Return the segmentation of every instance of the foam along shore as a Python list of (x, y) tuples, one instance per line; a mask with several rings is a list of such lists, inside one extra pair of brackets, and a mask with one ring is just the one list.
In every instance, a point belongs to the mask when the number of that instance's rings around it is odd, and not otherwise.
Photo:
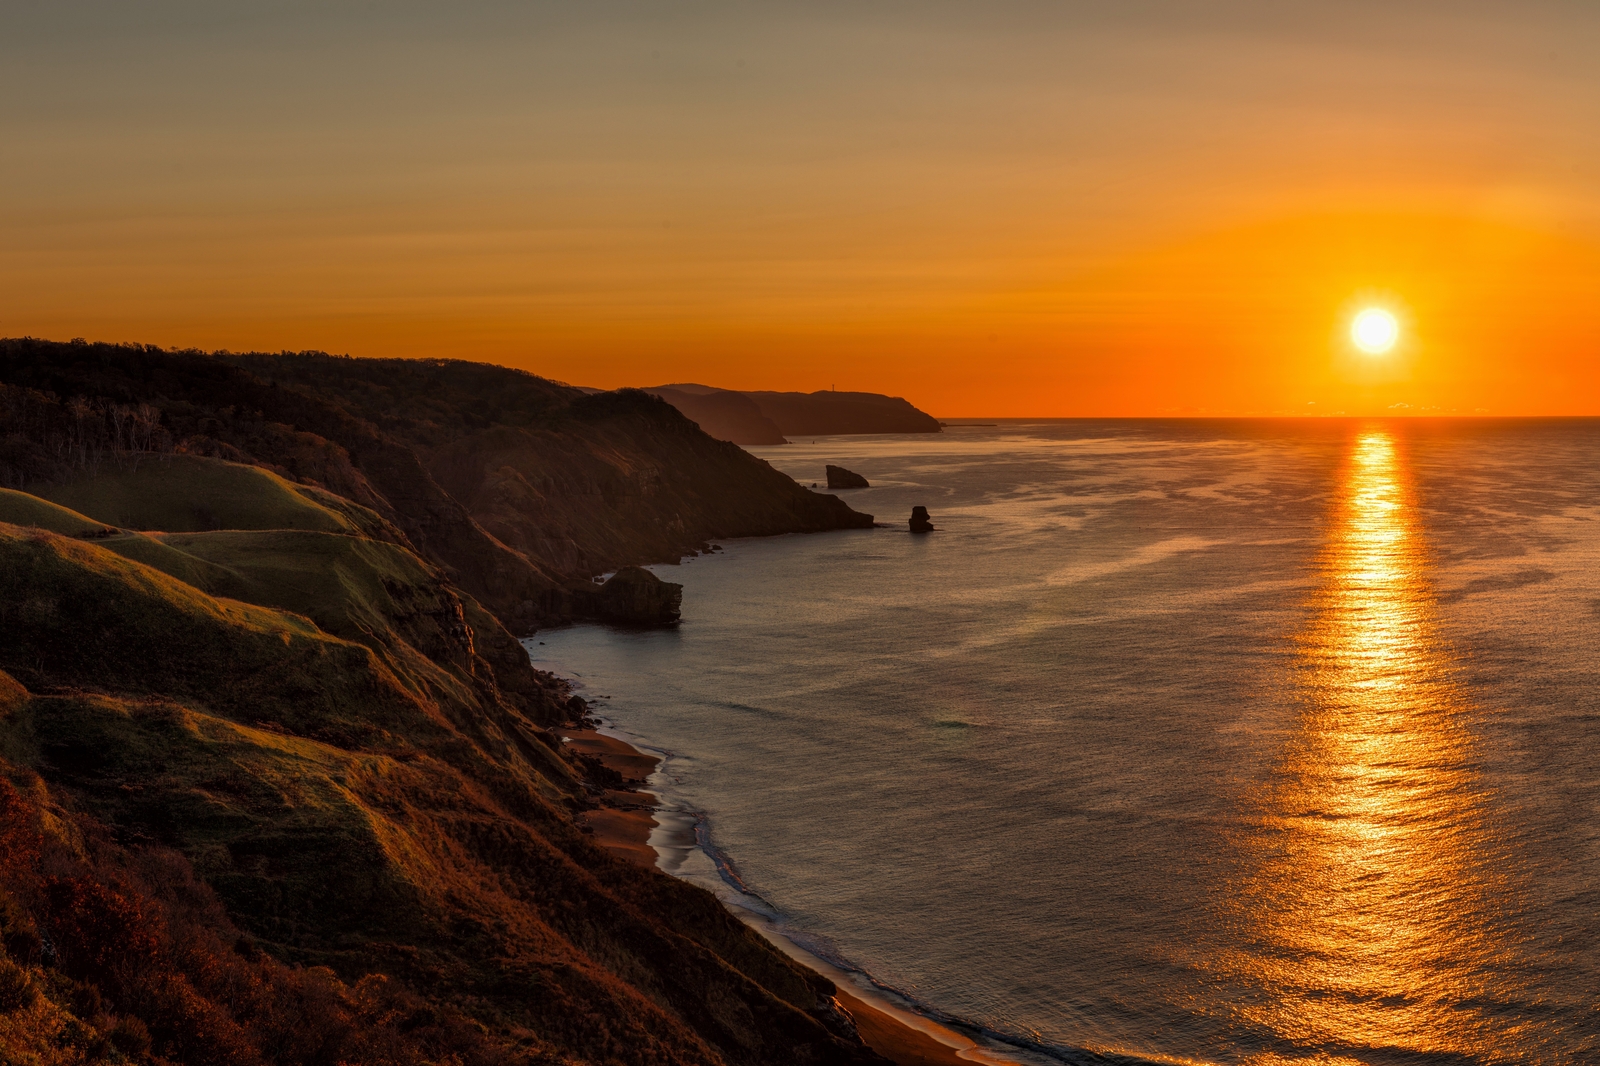
[[(658, 809), (659, 796), (641, 787), (661, 763), (661, 758), (640, 749), (617, 736), (592, 727), (572, 725), (558, 731), (568, 745), (621, 775), (627, 788), (606, 790), (597, 808), (581, 815), (582, 823), (593, 831), (595, 843), (629, 862), (676, 876), (697, 846), (694, 817), (683, 813)], [(743, 907), (731, 906), (733, 912), (793, 960), (831, 979), (837, 988), (836, 998), (851, 1015), (864, 1044), (900, 1066), (1016, 1066), (1017, 1060), (986, 1050), (964, 1034), (894, 1004), (859, 975), (849, 973), (808, 952), (783, 935), (764, 917)]]

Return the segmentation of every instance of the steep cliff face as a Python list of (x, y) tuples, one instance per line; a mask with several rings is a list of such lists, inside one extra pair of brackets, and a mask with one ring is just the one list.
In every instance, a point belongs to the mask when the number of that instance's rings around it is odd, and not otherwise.
[[(0, 1026), (0, 1052), (17, 1056), (69, 1034), (85, 1048), (120, 1037), (175, 1063), (450, 1062), (764, 1064), (874, 1062), (870, 1052), (828, 1030), (831, 985), (790, 965), (696, 888), (616, 860), (590, 843), (571, 816), (588, 802), (583, 768), (543, 726), (567, 716), (564, 686), (521, 665), (532, 682), (511, 693), (485, 652), (511, 640), (495, 621), (406, 548), (346, 530), (222, 530), (177, 534), (110, 532), (71, 512), (8, 492), (1, 513), (77, 530), (79, 537), (0, 522), (0, 838), (19, 832), (48, 846), (0, 853), (0, 1002), (9, 978), (32, 1013)], [(302, 1011), (327, 1039), (295, 1044), (293, 1016)], [(222, 599), (177, 574), (227, 587)], [(191, 901), (175, 911), (161, 900), (178, 892)]]
[[(315, 355), (226, 357), (252, 373), (311, 393), (407, 444), (424, 463), (431, 480), (464, 506), (477, 526), (548, 574), (585, 578), (623, 565), (674, 560), (701, 547), (708, 539), (870, 527), (872, 520), (831, 496), (811, 492), (734, 445), (711, 438), (669, 404), (637, 390), (590, 394), (502, 367), (452, 361), (342, 360)], [(563, 611), (568, 601), (547, 596), (545, 611)]]
[(589, 576), (621, 566), (674, 560), (715, 538), (862, 527), (872, 522), (834, 497), (813, 493), (733, 445), (710, 438), (666, 403), (633, 391), (593, 395), (507, 368), (449, 361), (349, 360), (317, 354), (215, 355), (137, 347), (0, 340), (0, 443), (0, 483), (15, 488), (72, 482), (121, 455), (162, 449), (261, 465), (298, 484), (325, 489), (377, 512), (416, 551), (509, 624), (523, 629), (581, 615)]
[(525, 374), (466, 364), (364, 364), (318, 356), (219, 357), (124, 346), (0, 341), (0, 750), (0, 1059), (59, 1063), (129, 1059), (191, 1064), (486, 1063), (731, 1066), (880, 1062), (839, 1019), (828, 981), (793, 966), (702, 891), (594, 847), (577, 820), (604, 784), (548, 730), (582, 709), (559, 680), (536, 671), (500, 619), (539, 623), (580, 612), (634, 621), (671, 615), (675, 591), (640, 571), (598, 590), (589, 573), (690, 551), (706, 538), (857, 526), (871, 519), (801, 487), (642, 393), (586, 395)]
[(464, 434), (446, 444), (423, 449), (429, 472), (466, 504), (482, 527), (548, 568), (586, 573), (605, 571), (636, 560), (675, 559), (712, 539), (870, 527), (873, 517), (855, 512), (835, 497), (811, 492), (735, 445), (708, 437), (667, 403), (635, 389), (577, 398), (567, 409), (570, 422), (558, 427), (498, 427)]

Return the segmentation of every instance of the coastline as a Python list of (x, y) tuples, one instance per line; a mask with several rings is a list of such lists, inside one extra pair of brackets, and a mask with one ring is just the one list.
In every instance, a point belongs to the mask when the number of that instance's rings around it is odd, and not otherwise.
[[(601, 724), (572, 723), (556, 731), (564, 743), (622, 776), (623, 788), (608, 788), (596, 798), (599, 805), (579, 818), (592, 833), (595, 843), (628, 862), (676, 876), (690, 854), (698, 850), (695, 818), (682, 813), (659, 809), (661, 796), (645, 786), (664, 758), (637, 747), (600, 720)], [(895, 1004), (863, 977), (836, 967), (784, 936), (768, 918), (742, 907), (729, 906), (737, 916), (795, 962), (829, 978), (837, 988), (836, 997), (853, 1019), (864, 1044), (899, 1066), (1015, 1066), (1020, 1060), (993, 1052), (962, 1033)]]

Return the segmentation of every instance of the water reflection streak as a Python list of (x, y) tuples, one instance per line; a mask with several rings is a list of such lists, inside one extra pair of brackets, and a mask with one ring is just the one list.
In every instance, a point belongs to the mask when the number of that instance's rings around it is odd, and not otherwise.
[(1481, 860), (1488, 842), (1469, 732), (1462, 726), (1468, 698), (1453, 679), (1450, 653), (1439, 637), (1428, 573), (1428, 554), (1401, 448), (1388, 432), (1372, 431), (1357, 437), (1345, 473), (1310, 626), (1299, 638), (1299, 726), (1265, 800), (1255, 840), (1259, 871), (1238, 898), (1240, 924), (1253, 927), (1252, 949), (1231, 961), (1251, 983), (1280, 991), (1237, 1007), (1240, 1018), (1271, 1031), (1297, 1049), (1332, 1051), (1352, 1062), (1396, 1052), (1493, 1059), (1500, 1040), (1489, 1012), (1459, 1006), (1485, 999), (1482, 979), (1498, 947), (1488, 928), (1504, 887)]

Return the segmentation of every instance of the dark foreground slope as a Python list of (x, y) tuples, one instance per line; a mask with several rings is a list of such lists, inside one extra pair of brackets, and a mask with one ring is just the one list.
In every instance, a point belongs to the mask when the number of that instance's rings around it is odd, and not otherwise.
[(493, 663), (480, 652), (510, 637), (437, 569), (398, 544), (342, 529), (225, 530), (149, 535), (113, 530), (50, 502), (11, 491), (0, 498), (0, 531), (0, 1057), (7, 1061), (239, 1063), (480, 1063), (777, 1064), (875, 1062), (830, 1007), (831, 985), (785, 961), (699, 889), (614, 859), (590, 843), (572, 817), (598, 789), (544, 727), (570, 715), (563, 686), (521, 662)]
[(325, 490), (372, 510), (403, 541), (509, 624), (523, 628), (591, 614), (588, 577), (623, 565), (676, 560), (716, 538), (861, 527), (872, 522), (833, 497), (810, 492), (730, 443), (711, 439), (668, 404), (634, 391), (590, 395), (519, 371), (452, 361), (350, 360), (318, 354), (214, 355), (126, 345), (64, 344), (25, 339), (0, 341), (0, 484), (21, 489), (90, 477), (125, 454), (179, 452), (260, 465), (303, 487)]
[(124, 346), (0, 341), (0, 1055), (0, 1061), (202, 1063), (540, 1063), (738, 1066), (871, 1062), (823, 979), (794, 967), (698, 888), (620, 861), (594, 845), (577, 817), (612, 798), (618, 783), (549, 732), (584, 709), (557, 679), (537, 672), (498, 616), (525, 625), (617, 608), (587, 578), (622, 562), (673, 558), (716, 536), (846, 527), (871, 521), (695, 428), (666, 404), (637, 392), (590, 396), (525, 374), (462, 364), (357, 363), (320, 356), (225, 357)]

